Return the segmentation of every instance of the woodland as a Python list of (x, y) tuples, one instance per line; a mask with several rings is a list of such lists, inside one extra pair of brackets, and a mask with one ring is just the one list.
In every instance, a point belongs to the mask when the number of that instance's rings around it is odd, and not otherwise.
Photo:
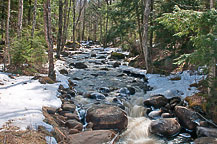
[[(52, 83), (58, 82), (58, 75), (56, 71), (57, 67), (55, 63), (59, 60), (71, 63), (70, 59), (75, 59), (77, 52), (83, 49), (94, 58), (92, 48), (102, 48), (104, 52), (110, 48), (118, 48), (120, 51), (129, 53), (122, 58), (123, 54), (117, 51), (111, 53), (111, 60), (114, 56), (118, 66), (113, 65), (114, 69), (127, 62), (127, 66), (146, 71), (146, 74), (157, 74), (165, 76), (173, 75), (177, 73), (182, 74), (186, 71), (196, 73), (205, 77), (198, 82), (190, 84), (190, 87), (195, 87), (200, 91), (184, 98), (188, 103), (188, 107), (198, 113), (208, 124), (211, 128), (216, 129), (217, 121), (217, 74), (216, 70), (217, 58), (217, 1), (213, 0), (0, 0), (0, 67), (1, 73), (8, 73), (18, 76), (37, 76), (41, 74), (47, 75)], [(67, 134), (59, 127), (55, 139), (59, 142), (74, 143), (66, 138)], [(80, 69), (85, 69), (92, 66), (91, 64), (86, 66), (81, 64), (77, 67), (77, 63), (81, 63), (81, 57), (74, 63), (68, 65)], [(72, 80), (83, 81), (82, 86), (89, 82), (81, 80), (82, 75), (88, 74), (90, 71), (77, 71), (81, 74)], [(191, 134), (191, 138), (196, 139), (198, 133), (196, 127)], [(170, 78), (175, 81), (182, 80), (182, 76)], [(217, 137), (217, 130), (207, 137)], [(64, 96), (64, 88), (59, 87), (58, 90)], [(101, 99), (103, 96), (97, 93), (95, 99)], [(175, 109), (172, 113), (180, 119)], [(75, 86), (69, 80), (69, 88)], [(62, 110), (64, 106), (65, 98), (62, 98)], [(108, 64), (106, 60), (98, 65)], [(167, 132), (162, 134), (164, 136), (171, 135)], [(98, 55), (105, 53), (96, 53), (96, 60)], [(88, 98), (94, 99), (89, 93)], [(130, 94), (132, 89), (127, 87)], [(134, 75), (130, 71), (126, 74)], [(149, 80), (146, 75), (144, 81)], [(101, 73), (93, 76), (99, 77)], [(72, 102), (78, 107), (77, 102)], [(135, 75), (141, 77), (141, 75), (136, 73)], [(126, 140), (120, 140), (120, 144)], [(2, 135), (0, 133), (0, 144)], [(144, 101), (144, 105), (151, 105), (147, 104)], [(150, 88), (145, 91), (151, 91)], [(151, 131), (154, 133), (154, 127)]]

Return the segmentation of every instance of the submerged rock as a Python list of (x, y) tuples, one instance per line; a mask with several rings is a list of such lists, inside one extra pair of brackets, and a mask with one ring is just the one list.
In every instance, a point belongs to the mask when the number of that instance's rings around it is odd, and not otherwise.
[(92, 122), (93, 124), (93, 128), (94, 130), (105, 129), (113, 129), (118, 131), (122, 131), (126, 129), (128, 124), (128, 119), (126, 114), (123, 110), (116, 106), (108, 105), (96, 105), (88, 109), (86, 119), (87, 122)]
[(170, 137), (175, 135), (179, 133), (181, 129), (181, 127), (177, 120), (174, 118), (162, 118), (164, 119), (159, 119), (151, 122), (151, 124), (149, 128), (149, 131), (154, 134), (161, 136)]
[(164, 106), (168, 103), (168, 99), (166, 98), (162, 95), (157, 95), (153, 96), (150, 98), (144, 101), (144, 105), (149, 107), (152, 106), (156, 108), (160, 108)]
[(181, 106), (176, 106), (175, 109), (175, 114), (178, 118), (180, 121), (180, 123), (181, 125), (189, 130), (195, 130), (197, 125), (195, 122), (196, 117), (197, 117), (195, 112), (185, 107)]
[(87, 144), (85, 143), (92, 144), (100, 144), (110, 142), (112, 141), (116, 134), (113, 131), (109, 130), (95, 130), (93, 131), (85, 131), (77, 134), (69, 135), (69, 139), (70, 139), (69, 143), (74, 144)]
[(61, 73), (59, 74), (68, 75), (68, 71), (66, 69), (62, 69), (58, 71)]
[(75, 62), (77, 63), (73, 63), (69, 64), (71, 65), (78, 69), (83, 69), (88, 68), (88, 66), (82, 62)]

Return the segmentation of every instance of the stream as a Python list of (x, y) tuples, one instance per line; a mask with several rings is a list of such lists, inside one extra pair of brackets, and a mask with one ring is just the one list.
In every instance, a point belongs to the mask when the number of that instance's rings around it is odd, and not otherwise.
[[(147, 112), (150, 111), (150, 108), (146, 108), (143, 103), (145, 99), (150, 98), (150, 93), (146, 93), (153, 89), (148, 85), (148, 81), (146, 78), (146, 74), (145, 70), (138, 69), (128, 66), (128, 62), (126, 62), (122, 59), (111, 58), (111, 52), (118, 52), (123, 54), (127, 56), (128, 53), (124, 52), (117, 48), (103, 48), (99, 46), (93, 46), (86, 48), (84, 46), (77, 51), (70, 51), (69, 56), (65, 58), (69, 72), (69, 76), (71, 81), (76, 84), (74, 87), (76, 92), (76, 96), (72, 99), (78, 107), (77, 110), (85, 126), (85, 111), (89, 108), (94, 104), (108, 104), (118, 106), (126, 112), (128, 116), (128, 126), (126, 131), (121, 134), (119, 139), (118, 144), (157, 144), (168, 143), (172, 144), (179, 143), (191, 143), (192, 141), (191, 136), (185, 132), (180, 134), (172, 139), (168, 139), (160, 137), (155, 136), (149, 133), (148, 128), (152, 120), (147, 116)], [(94, 93), (94, 98), (85, 97), (89, 93)]]

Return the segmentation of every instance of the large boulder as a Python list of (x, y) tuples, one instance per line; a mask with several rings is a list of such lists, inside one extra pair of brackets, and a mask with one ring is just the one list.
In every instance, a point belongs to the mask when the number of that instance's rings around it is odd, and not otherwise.
[(84, 144), (88, 143), (89, 144), (99, 144), (106, 143), (112, 141), (115, 137), (115, 133), (113, 131), (109, 130), (96, 130), (92, 131), (86, 131), (71, 135), (68, 136), (70, 140), (70, 142), (68, 143), (75, 144)]
[(164, 119), (159, 119), (151, 122), (149, 129), (149, 131), (153, 134), (155, 134), (161, 136), (170, 137), (175, 135), (179, 133), (181, 129), (181, 127), (177, 120), (174, 118), (162, 118)]
[(197, 123), (196, 125), (195, 121), (197, 118), (197, 116), (195, 112), (185, 107), (181, 106), (176, 106), (175, 109), (175, 114), (178, 118), (180, 120), (180, 124), (184, 127), (190, 130), (195, 130), (197, 126)]
[(92, 122), (93, 124), (93, 128), (94, 130), (107, 129), (112, 129), (118, 131), (122, 131), (126, 129), (128, 124), (128, 119), (126, 114), (123, 110), (118, 107), (110, 105), (96, 105), (88, 109), (86, 119), (87, 122)]
[(162, 95), (157, 95), (153, 96), (150, 98), (144, 101), (144, 105), (149, 107), (152, 106), (156, 108), (160, 108), (164, 106), (168, 103), (168, 99), (166, 98)]
[(65, 104), (61, 104), (63, 105), (61, 106), (64, 111), (68, 111), (73, 112), (75, 111), (76, 107), (74, 104), (64, 103)]
[(202, 136), (209, 137), (216, 137), (217, 139), (217, 129), (215, 128), (211, 128), (201, 127), (197, 127), (196, 134), (197, 132), (198, 137), (204, 137)]
[(81, 123), (76, 120), (67, 120), (65, 124), (69, 129), (76, 129), (80, 131), (82, 131), (83, 127), (82, 123)]
[(200, 137), (202, 138), (197, 138), (194, 142), (194, 144), (216, 144), (217, 142), (217, 138), (209, 137)]

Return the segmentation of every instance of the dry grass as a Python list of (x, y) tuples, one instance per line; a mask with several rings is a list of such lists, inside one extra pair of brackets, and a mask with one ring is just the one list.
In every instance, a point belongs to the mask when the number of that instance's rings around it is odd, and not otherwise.
[(0, 144), (46, 144), (45, 137), (45, 135), (44, 134), (37, 131), (29, 130), (25, 130), (27, 131), (4, 131), (0, 132)]

